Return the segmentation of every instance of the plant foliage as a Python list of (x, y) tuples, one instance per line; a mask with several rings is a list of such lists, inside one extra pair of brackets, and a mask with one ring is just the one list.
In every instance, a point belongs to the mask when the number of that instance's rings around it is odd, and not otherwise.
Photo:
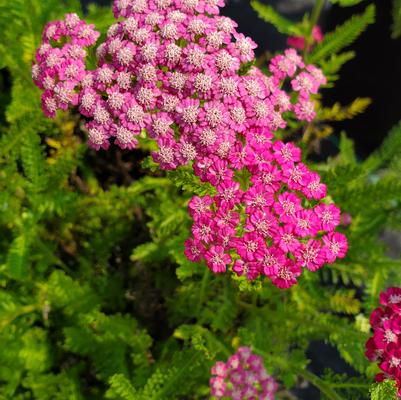
[[(218, 360), (227, 359), (239, 345), (249, 345), (264, 358), (266, 368), (282, 385), (277, 398), (286, 398), (286, 391), (306, 380), (316, 386), (327, 399), (365, 399), (370, 394), (372, 400), (388, 400), (395, 396), (391, 381), (369, 387), (375, 373), (364, 357), (364, 344), (369, 335), (368, 318), (383, 288), (401, 280), (400, 262), (389, 257), (380, 235), (387, 229), (401, 230), (401, 125), (394, 127), (380, 148), (365, 160), (359, 160), (352, 141), (343, 132), (339, 142), (337, 155), (322, 163), (305, 162), (321, 174), (333, 199), (352, 221), (342, 227), (351, 242), (347, 258), (315, 274), (305, 273), (298, 286), (284, 292), (271, 285), (253, 285), (245, 280), (212, 275), (204, 265), (190, 263), (183, 254), (183, 242), (188, 237), (190, 225), (187, 209), (189, 195), (211, 194), (210, 189), (185, 168), (166, 174), (158, 172), (149, 160), (149, 148), (131, 153), (120, 151), (94, 153), (86, 147), (78, 118), (73, 114), (60, 114), (52, 121), (45, 119), (40, 109), (40, 94), (31, 81), (30, 66), (44, 24), (71, 10), (79, 10), (78, 1), (0, 0), (0, 69), (2, 90), (0, 112), (0, 351), (0, 399), (96, 400), (103, 399), (123, 400), (204, 399), (209, 397), (210, 367)], [(342, 52), (374, 19), (374, 6), (369, 6), (363, 14), (354, 17), (331, 33), (307, 55), (310, 62), (318, 62), (333, 83), (341, 66), (355, 55), (352, 51)], [(315, 147), (309, 146), (332, 121), (355, 117), (369, 105), (369, 100), (360, 98), (348, 105), (319, 106), (317, 123), (294, 127), (307, 155)], [(309, 372), (307, 351), (311, 340), (325, 342), (336, 349), (345, 362), (354, 369), (356, 377), (352, 378), (328, 372), (320, 377)], [(251, 5), (263, 19), (289, 35), (303, 34), (304, 30), (283, 18), (271, 7), (252, 0)], [(111, 9), (89, 6), (87, 20), (96, 23), (103, 33), (112, 20)], [(343, 6), (357, 1), (341, 1)]]

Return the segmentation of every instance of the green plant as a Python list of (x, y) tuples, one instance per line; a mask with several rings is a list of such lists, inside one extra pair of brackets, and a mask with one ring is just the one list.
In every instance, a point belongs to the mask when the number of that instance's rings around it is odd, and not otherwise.
[[(394, 127), (381, 147), (364, 161), (357, 160), (352, 140), (341, 134), (339, 154), (323, 163), (308, 162), (327, 182), (330, 195), (344, 212), (349, 213), (353, 221), (345, 229), (351, 245), (346, 259), (323, 269), (318, 274), (305, 273), (297, 286), (285, 292), (269, 284), (253, 284), (245, 280), (212, 275), (203, 265), (189, 262), (183, 254), (183, 242), (188, 237), (191, 222), (186, 210), (190, 195), (211, 193), (212, 188), (200, 182), (189, 169), (183, 168), (166, 174), (158, 171), (149, 157), (152, 144), (142, 137), (142, 151), (97, 153), (85, 146), (80, 121), (76, 114), (60, 114), (52, 121), (43, 117), (40, 107), (40, 94), (31, 81), (30, 66), (45, 22), (59, 18), (66, 12), (79, 10), (79, 4), (74, 1), (0, 0), (0, 65), (3, 82), (11, 80), (11, 88), (3, 83), (0, 113), (0, 233), (0, 399), (109, 399), (122, 400), (203, 399), (209, 396), (210, 367), (218, 360), (229, 357), (239, 345), (248, 345), (264, 357), (266, 369), (283, 384), (277, 398), (285, 399), (289, 390), (303, 380), (315, 385), (326, 399), (365, 399), (376, 371), (364, 357), (364, 344), (369, 335), (368, 316), (377, 303), (381, 288), (401, 280), (399, 261), (386, 256), (386, 245), (379, 239), (384, 229), (401, 229), (401, 125)], [(374, 20), (374, 7), (369, 5), (365, 12), (342, 25), (306, 54), (308, 61), (319, 63), (333, 85), (342, 64), (354, 56), (352, 52), (341, 52)], [(311, 340), (325, 341), (336, 348), (344, 360), (359, 373), (356, 379), (329, 372), (320, 378), (306, 369), (309, 362), (306, 353)], [(331, 120), (353, 117), (367, 107), (369, 100), (359, 98), (349, 106), (320, 107), (316, 124), (292, 125), (291, 139), (303, 130), (301, 142), (307, 153), (312, 137), (320, 138)], [(253, 1), (252, 5), (265, 20), (274, 24), (285, 34), (308, 36), (317, 19), (317, 12), (297, 26), (287, 21), (271, 9)], [(110, 10), (92, 6), (85, 19), (96, 24), (103, 34), (113, 20)], [(390, 399), (394, 394), (393, 384), (386, 382), (370, 387), (371, 399)]]

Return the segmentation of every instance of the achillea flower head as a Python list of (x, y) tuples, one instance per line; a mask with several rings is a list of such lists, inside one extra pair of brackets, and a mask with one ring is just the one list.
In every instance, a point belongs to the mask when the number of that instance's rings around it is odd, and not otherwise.
[(370, 318), (370, 323), (373, 331), (373, 335), (366, 343), (366, 356), (370, 361), (377, 362), (379, 367), (383, 372), (376, 375), (376, 380), (379, 382), (388, 379), (395, 379), (399, 392), (401, 398), (401, 288), (395, 287), (391, 287), (380, 294), (380, 306), (373, 311)]
[[(64, 21), (50, 22), (44, 29), (42, 40), (42, 44), (36, 53), (36, 61), (32, 68), (32, 76), (35, 84), (44, 91), (42, 95), (42, 106), (46, 117), (54, 118), (56, 111), (60, 109), (65, 110), (69, 107), (76, 106), (80, 106), (79, 92), (82, 90), (81, 83), (87, 73), (85, 65), (86, 52), (85, 48), (93, 45), (101, 34), (94, 30), (94, 26), (90, 25), (83, 21), (75, 14), (67, 14)], [(54, 44), (61, 46), (54, 48)], [(98, 147), (94, 143), (93, 147)]]
[[(100, 34), (74, 14), (67, 15), (64, 21), (50, 23), (46, 28), (32, 71), (35, 83), (44, 90), (42, 97), (44, 113), (53, 118), (57, 110), (75, 106), (86, 120), (89, 147), (107, 149), (112, 143), (123, 149), (134, 149), (138, 144), (137, 136), (144, 131), (157, 142), (159, 150), (151, 154), (162, 169), (171, 170), (191, 162), (196, 175), (216, 188), (217, 194), (207, 200), (207, 209), (189, 210), (193, 219), (192, 238), (186, 242), (185, 254), (192, 261), (204, 260), (214, 273), (225, 272), (231, 265), (233, 272), (250, 280), (266, 275), (276, 285), (283, 288), (293, 285), (304, 267), (314, 271), (346, 254), (347, 242), (343, 235), (334, 231), (339, 222), (339, 211), (335, 206), (320, 202), (326, 197), (326, 187), (317, 175), (301, 163), (301, 151), (293, 144), (273, 140), (273, 133), (287, 126), (283, 114), (291, 112), (299, 120), (311, 121), (315, 115), (313, 96), (326, 81), (321, 71), (312, 65), (306, 65), (294, 48), (272, 58), (269, 68), (270, 75), (266, 76), (256, 67), (243, 68), (245, 64), (254, 60), (255, 42), (236, 31), (236, 22), (218, 14), (224, 0), (114, 0), (113, 10), (117, 21), (109, 28), (106, 39), (97, 49), (97, 69), (89, 72), (85, 65), (86, 47), (94, 44)], [(293, 93), (285, 93), (283, 87), (293, 87)]]
[(231, 356), (226, 363), (219, 361), (212, 367), (211, 372), (212, 376), (210, 382), (211, 393), (214, 398), (229, 398), (235, 400), (247, 400), (256, 399), (273, 400), (278, 387), (276, 382), (266, 371), (263, 365), (263, 358), (252, 353), (250, 347), (240, 347), (236, 353)]

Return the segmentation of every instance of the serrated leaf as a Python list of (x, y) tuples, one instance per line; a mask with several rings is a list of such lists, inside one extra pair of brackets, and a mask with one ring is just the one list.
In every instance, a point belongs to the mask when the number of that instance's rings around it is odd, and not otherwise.
[(353, 118), (358, 115), (364, 112), (371, 103), (371, 98), (356, 98), (350, 105), (344, 106), (337, 102), (332, 107), (328, 108), (324, 108), (320, 109), (317, 117), (319, 120), (332, 121), (340, 121)]
[(343, 24), (337, 27), (335, 31), (330, 33), (326, 34), (322, 42), (317, 45), (308, 59), (308, 62), (312, 63), (316, 63), (333, 54), (337, 53), (355, 41), (358, 37), (367, 27), (369, 25), (373, 23), (375, 19), (375, 7), (372, 3), (366, 9), (364, 13), (359, 15), (355, 15)]
[(167, 174), (168, 178), (178, 187), (189, 193), (201, 196), (208, 194), (214, 194), (216, 189), (210, 184), (201, 182), (199, 178), (195, 175), (193, 171), (187, 168), (182, 167), (173, 171), (169, 171)]
[(362, 2), (364, 0), (329, 0), (330, 2), (334, 4), (338, 4), (341, 6), (346, 7), (353, 6)]
[(291, 35), (298, 36), (302, 34), (301, 30), (291, 21), (287, 19), (281, 15), (270, 6), (264, 4), (256, 0), (251, 0), (251, 7), (257, 12), (259, 17), (265, 21), (274, 25), (279, 32), (287, 35)]
[(127, 377), (122, 374), (114, 374), (109, 380), (110, 387), (105, 396), (108, 400), (109, 399), (136, 400), (140, 398), (137, 393), (135, 389), (131, 384)]
[(373, 171), (385, 164), (387, 162), (391, 160), (399, 154), (401, 150), (401, 123), (399, 123), (392, 128), (380, 147), (372, 154), (368, 157), (364, 163), (364, 169), (369, 171)]
[(382, 382), (372, 385), (370, 390), (371, 400), (394, 400), (398, 399), (396, 386), (394, 381), (390, 380), (386, 380)]
[(338, 290), (330, 299), (330, 305), (334, 312), (344, 313), (352, 315), (360, 313), (361, 304), (359, 300), (355, 296), (355, 290)]
[(346, 136), (345, 132), (341, 132), (340, 143), (340, 155), (342, 160), (344, 164), (348, 164), (355, 165), (356, 163), (356, 158), (354, 146), (354, 142)]
[(6, 266), (6, 270), (9, 276), (14, 279), (18, 280), (22, 280), (26, 278), (28, 271), (28, 242), (27, 238), (24, 233), (16, 237), (11, 244), (7, 256)]
[(338, 79), (338, 75), (336, 75), (345, 63), (354, 58), (356, 54), (354, 51), (349, 51), (338, 54), (332, 54), (329, 59), (320, 61), (320, 65), (322, 70), (328, 81), (330, 82), (334, 81)]

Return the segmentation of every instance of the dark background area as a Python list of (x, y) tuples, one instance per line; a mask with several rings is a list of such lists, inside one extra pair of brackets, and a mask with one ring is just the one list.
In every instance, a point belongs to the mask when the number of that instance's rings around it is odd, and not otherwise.
[[(354, 140), (359, 157), (364, 158), (381, 144), (389, 129), (401, 119), (401, 39), (391, 39), (391, 0), (375, 0), (377, 15), (375, 24), (371, 25), (350, 48), (356, 52), (356, 57), (345, 65), (341, 71), (340, 78), (335, 87), (327, 90), (324, 94), (325, 104), (330, 105), (338, 101), (343, 104), (348, 104), (357, 97), (371, 97), (372, 104), (365, 113), (350, 121), (339, 122), (334, 125), (338, 135), (343, 129)], [(238, 31), (252, 37), (259, 45), (258, 54), (268, 51), (273, 52), (286, 47), (286, 38), (278, 33), (274, 27), (263, 22), (250, 7), (248, 0), (226, 0), (226, 6), (222, 13), (232, 18), (239, 24)], [(311, 358), (310, 370), (321, 376), (326, 368), (330, 368), (336, 373), (342, 373), (351, 376), (358, 374), (344, 363), (335, 349), (321, 342), (311, 342), (307, 357)], [(357, 6), (345, 8), (326, 5), (320, 21), (323, 32), (330, 31), (356, 13), (362, 12), (366, 5), (373, 2), (367, 0)], [(260, 0), (265, 3), (273, 6), (288, 18), (297, 21), (301, 20), (304, 13), (313, 7), (314, 0)], [(320, 399), (319, 391), (309, 385), (292, 391), (299, 399), (312, 400)], [(334, 135), (321, 146), (325, 155), (334, 154), (337, 146), (337, 139)], [(96, 3), (103, 5), (111, 5), (111, 0), (97, 0)], [(84, 5), (93, 2), (93, 0), (82, 0)]]

